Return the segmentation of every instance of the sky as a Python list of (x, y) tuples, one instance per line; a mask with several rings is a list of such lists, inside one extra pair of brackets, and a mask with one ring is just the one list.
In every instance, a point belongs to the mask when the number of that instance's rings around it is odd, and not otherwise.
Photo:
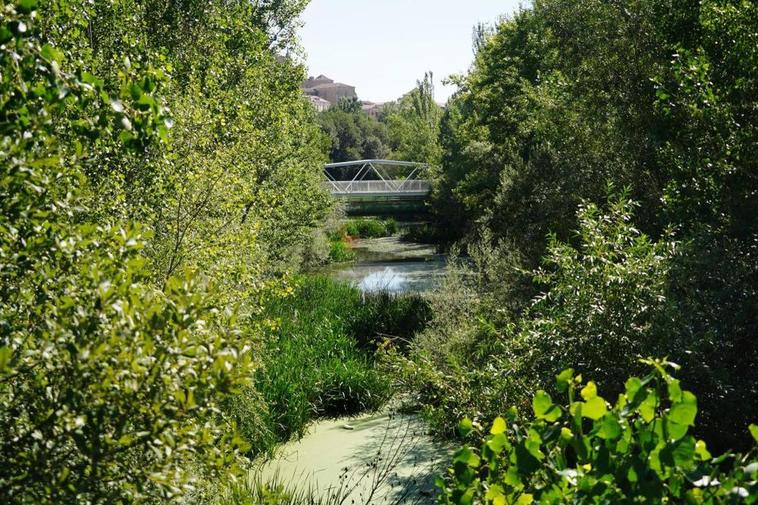
[(411, 90), (426, 71), (433, 71), (435, 79), (435, 99), (442, 104), (455, 90), (455, 86), (442, 86), (441, 81), (449, 75), (465, 73), (473, 60), (472, 43), (473, 27), (479, 22), (495, 22), (501, 15), (514, 13), (519, 7), (519, 0), (311, 0), (302, 17), (304, 25), (300, 32), (301, 41), (306, 53), (306, 63), (312, 76), (323, 74), (337, 81), (355, 86), (359, 98), (365, 101), (381, 102), (394, 100)]

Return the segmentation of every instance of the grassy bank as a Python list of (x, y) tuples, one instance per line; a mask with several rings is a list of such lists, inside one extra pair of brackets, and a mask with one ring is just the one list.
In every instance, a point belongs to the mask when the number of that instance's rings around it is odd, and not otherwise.
[(389, 379), (374, 366), (374, 351), (381, 340), (390, 339), (402, 344), (426, 324), (429, 312), (426, 302), (417, 295), (395, 296), (386, 294), (362, 295), (358, 289), (322, 276), (307, 276), (298, 279), (294, 295), (269, 302), (265, 309), (265, 318), (275, 323), (263, 345), (262, 365), (255, 375), (253, 385), (235, 399), (231, 407), (241, 433), (257, 452), (264, 452), (280, 442), (303, 433), (309, 422), (317, 418), (356, 414), (377, 409), (390, 397)]

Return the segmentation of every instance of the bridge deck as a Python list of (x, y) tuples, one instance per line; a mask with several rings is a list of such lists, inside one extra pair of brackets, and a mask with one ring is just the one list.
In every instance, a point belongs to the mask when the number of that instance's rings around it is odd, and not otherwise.
[(326, 165), (324, 173), (326, 180), (324, 185), (334, 197), (346, 203), (347, 213), (351, 215), (386, 215), (416, 213), (426, 212), (426, 202), (432, 190), (432, 181), (422, 178), (428, 168), (426, 164), (391, 160), (359, 160), (352, 162), (334, 163)]
[(410, 197), (420, 195), (427, 196), (431, 191), (431, 181), (425, 180), (390, 180), (364, 181), (330, 181), (323, 184), (336, 196), (355, 194), (371, 194), (379, 196), (391, 194), (399, 196), (406, 195)]

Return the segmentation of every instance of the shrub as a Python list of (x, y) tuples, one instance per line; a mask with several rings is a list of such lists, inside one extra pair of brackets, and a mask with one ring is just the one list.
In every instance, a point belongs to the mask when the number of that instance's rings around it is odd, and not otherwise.
[(213, 290), (190, 275), (168, 278), (160, 291), (147, 282), (142, 240), (136, 227), (93, 226), (82, 208), (83, 163), (98, 159), (98, 147), (116, 148), (125, 158), (141, 153), (147, 146), (158, 146), (167, 129), (158, 104), (149, 93), (156, 88), (151, 75), (136, 75), (134, 68), (120, 70), (125, 84), (121, 95), (109, 96), (101, 81), (85, 71), (74, 75), (63, 52), (41, 41), (39, 19), (32, 11), (34, 0), (4, 5), (0, 30), (0, 83), (0, 297), (0, 489), (2, 503), (127, 503), (177, 499), (205, 476), (224, 472), (236, 462), (238, 441), (218, 413), (220, 403), (250, 375), (250, 356), (240, 345), (232, 311), (213, 305)]
[(577, 246), (558, 241), (554, 236), (550, 238), (543, 268), (535, 272), (535, 281), (546, 288), (523, 318), (512, 346), (515, 353), (523, 357), (525, 365), (539, 377), (550, 378), (568, 366), (591, 375), (601, 384), (617, 393), (623, 389), (624, 380), (639, 367), (639, 358), (651, 355), (663, 355), (671, 351), (682, 352), (679, 337), (671, 335), (671, 319), (666, 297), (667, 279), (676, 244), (666, 238), (654, 241), (637, 230), (632, 223), (635, 204), (623, 195), (609, 198), (607, 211), (593, 204), (582, 204), (577, 213), (579, 224)]
[(344, 233), (348, 236), (358, 238), (379, 238), (389, 236), (397, 233), (398, 227), (397, 222), (391, 219), (385, 221), (377, 219), (361, 218), (362, 219), (351, 220), (344, 224)]
[(684, 355), (682, 342), (665, 332), (671, 328), (665, 296), (666, 277), (674, 247), (668, 240), (654, 241), (637, 231), (631, 223), (633, 203), (623, 197), (610, 199), (608, 211), (591, 204), (579, 208), (579, 227), (576, 246), (552, 238), (543, 269), (531, 274), (542, 284), (544, 291), (529, 307), (520, 307), (509, 300), (509, 295), (526, 288), (519, 286), (526, 273), (518, 273), (518, 259), (507, 255), (507, 244), (494, 247), (475, 245), (470, 247), (475, 271), (450, 272), (443, 298), (434, 300), (434, 316), (427, 330), (416, 339), (410, 354), (411, 363), (400, 355), (394, 363), (411, 391), (448, 433), (455, 429), (450, 420), (477, 413), (494, 417), (504, 401), (524, 409), (536, 389), (551, 389), (551, 377), (568, 367), (595, 376), (600, 384), (615, 392), (622, 391), (625, 378), (640, 367), (638, 359), (647, 355), (664, 355), (669, 351)]
[(411, 225), (404, 229), (401, 237), (404, 241), (421, 243), (426, 244), (440, 244), (442, 241), (442, 234), (438, 228), (428, 223), (422, 223), (424, 224)]
[(344, 240), (340, 238), (330, 240), (329, 259), (334, 262), (343, 262), (352, 261), (355, 257), (355, 253), (350, 248), (349, 244)]
[(399, 295), (385, 292), (365, 293), (360, 309), (355, 312), (355, 316), (350, 325), (350, 332), (357, 340), (369, 349), (376, 349), (377, 345), (385, 340), (390, 340), (397, 348), (406, 349), (417, 333), (424, 329), (432, 317), (429, 302), (420, 294), (405, 294)]
[[(648, 503), (756, 503), (758, 488), (758, 465), (755, 449), (744, 458), (729, 453), (713, 458), (704, 443), (688, 433), (695, 422), (697, 411), (697, 398), (668, 373), (667, 368), (678, 368), (670, 362), (646, 360), (652, 372), (643, 378), (632, 377), (626, 381), (625, 391), (612, 406), (599, 396), (595, 383), (590, 381), (582, 387), (582, 378), (569, 369), (557, 376), (559, 389), (567, 393), (569, 403), (562, 405), (554, 404), (548, 393), (538, 390), (533, 399), (534, 420), (524, 421), (513, 408), (505, 417), (496, 417), (486, 437), (478, 424), (466, 419), (459, 426), (463, 435), (478, 434), (484, 438), (479, 448), (464, 446), (454, 454), (453, 463), (445, 478), (437, 480), (442, 493), (438, 502), (448, 504), (611, 503), (643, 502)], [(750, 425), (750, 430), (758, 443), (758, 426)]]
[(390, 236), (395, 234), (399, 231), (399, 227), (397, 222), (393, 219), (392, 220), (391, 218), (384, 221), (386, 235)]

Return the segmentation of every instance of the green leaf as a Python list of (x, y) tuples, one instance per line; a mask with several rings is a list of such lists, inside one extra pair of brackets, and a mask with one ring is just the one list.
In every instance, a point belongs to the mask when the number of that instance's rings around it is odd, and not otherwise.
[(584, 403), (582, 409), (582, 416), (594, 420), (598, 420), (606, 414), (607, 410), (606, 404), (603, 398), (596, 396), (589, 400)]
[(667, 417), (666, 422), (666, 426), (667, 430), (668, 438), (675, 441), (680, 439), (684, 437), (688, 431), (688, 425), (679, 423), (674, 421)]
[(668, 387), (669, 399), (673, 402), (677, 402), (681, 401), (682, 397), (682, 392), (679, 381), (674, 379), (669, 382), (667, 386)]
[(522, 483), (516, 466), (509, 466), (509, 467), (504, 476), (503, 481), (509, 486), (513, 488), (518, 489), (522, 487)]
[(630, 401), (632, 401), (637, 393), (642, 387), (642, 382), (639, 378), (635, 377), (631, 377), (626, 381), (625, 385), (626, 393)]
[(497, 417), (494, 421), (490, 433), (493, 435), (497, 435), (501, 434), (505, 432), (507, 428), (506, 421), (501, 417)]
[(639, 412), (644, 421), (648, 423), (652, 421), (655, 416), (655, 410), (657, 403), (657, 396), (655, 392), (651, 390), (648, 395), (638, 408), (638, 412)]
[(566, 369), (556, 376), (557, 383), (559, 391), (565, 391), (572, 380), (574, 375), (574, 369)]
[(712, 457), (711, 453), (707, 450), (706, 443), (701, 440), (697, 440), (695, 447), (695, 453), (697, 454), (701, 461), (706, 461), (711, 459)]
[(61, 51), (50, 45), (46, 43), (42, 48), (40, 53), (43, 58), (49, 61), (55, 61), (59, 63), (64, 60), (64, 55)]
[(470, 434), (473, 430), (473, 422), (468, 418), (464, 418), (459, 424), (458, 429), (459, 433), (463, 438)]
[(500, 486), (496, 484), (491, 484), (485, 495), (485, 499), (489, 502), (494, 502), (492, 501), (500, 500), (501, 503), (505, 503), (504, 489)]
[(544, 391), (540, 390), (535, 395), (533, 399), (533, 410), (537, 419), (544, 419), (549, 422), (553, 422), (561, 417), (561, 411), (559, 407), (553, 404), (552, 400), (549, 394)]
[(454, 456), (453, 461), (456, 462), (462, 463), (469, 467), (474, 468), (478, 467), (481, 461), (478, 455), (476, 455), (472, 449), (466, 446), (457, 451)]
[(756, 443), (758, 443), (758, 425), (752, 424), (750, 424), (749, 429), (749, 430)]
[(597, 388), (594, 382), (590, 381), (581, 391), (581, 397), (587, 401), (593, 399), (597, 396)]
[(598, 436), (603, 439), (608, 440), (614, 440), (620, 437), (622, 433), (622, 429), (621, 426), (615, 417), (611, 416), (606, 416), (601, 423), (598, 432)]
[(676, 443), (672, 452), (673, 458), (676, 465), (682, 467), (686, 467), (691, 466), (695, 453), (696, 445), (692, 437), (687, 437)]
[(695, 396), (691, 392), (685, 391), (682, 395), (682, 400), (672, 406), (668, 414), (668, 418), (677, 423), (688, 426), (694, 426), (694, 422), (697, 414), (697, 401)]
[(518, 499), (516, 502), (516, 505), (530, 505), (534, 502), (534, 498), (532, 494), (522, 494)]
[(542, 417), (549, 409), (553, 404), (552, 400), (549, 394), (542, 390), (538, 390), (533, 399), (533, 410), (535, 414), (538, 418)]
[(499, 455), (509, 444), (505, 434), (501, 433), (490, 438), (486, 443), (486, 445), (494, 454)]

